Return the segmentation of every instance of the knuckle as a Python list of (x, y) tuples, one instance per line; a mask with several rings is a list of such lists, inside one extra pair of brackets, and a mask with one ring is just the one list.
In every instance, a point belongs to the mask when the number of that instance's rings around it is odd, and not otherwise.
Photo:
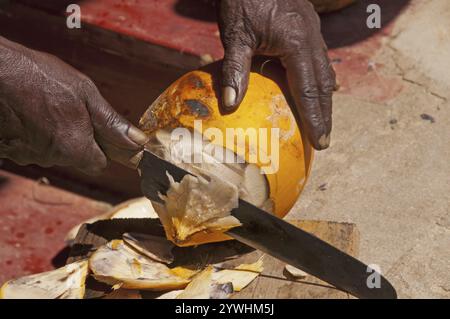
[(330, 80), (325, 80), (322, 84), (320, 90), (321, 90), (320, 95), (323, 97), (331, 97), (334, 91), (336, 84), (334, 80), (333, 82), (330, 78)]
[(322, 115), (320, 108), (305, 107), (304, 106), (299, 114), (303, 114), (302, 119), (308, 127), (311, 134), (316, 137), (319, 137), (325, 133), (323, 116)]
[(81, 74), (80, 77), (79, 88), (80, 86), (81, 91), (85, 93), (88, 96), (94, 93), (95, 92), (97, 92), (97, 88), (93, 81), (88, 77), (85, 75)]
[(117, 129), (119, 128), (124, 130), (125, 131), (127, 130), (129, 125), (123, 121), (120, 115), (109, 109), (105, 109), (103, 113), (105, 118), (106, 127), (110, 128)]
[(224, 60), (224, 68), (225, 72), (239, 72), (243, 70), (243, 67), (242, 62), (235, 57), (229, 57)]
[(301, 93), (301, 97), (307, 100), (311, 103), (314, 103), (314, 100), (319, 98), (320, 95), (319, 92), (318, 88), (314, 86), (308, 86), (303, 88)]
[(317, 131), (321, 130), (323, 126), (322, 116), (316, 112), (313, 112), (308, 115), (308, 121), (310, 124), (311, 128), (312, 128)]

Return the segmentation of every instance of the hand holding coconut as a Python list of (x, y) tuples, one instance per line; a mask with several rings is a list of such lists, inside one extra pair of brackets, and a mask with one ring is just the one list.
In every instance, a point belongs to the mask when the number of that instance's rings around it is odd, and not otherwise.
[(107, 164), (108, 159), (112, 159), (132, 167), (130, 160), (141, 150), (147, 139), (146, 135), (133, 126), (113, 109), (103, 97), (90, 79), (55, 57), (45, 53), (34, 51), (0, 37), (0, 158), (5, 157), (23, 165), (36, 164), (46, 167), (55, 165), (64, 166), (73, 166), (89, 174), (99, 173)]
[(336, 85), (335, 74), (327, 54), (327, 48), (321, 34), (319, 18), (310, 2), (306, 0), (218, 0), (219, 10), (219, 23), (222, 40), (225, 50), (222, 85), (223, 89), (223, 105), (226, 111), (231, 112), (235, 111), (243, 99), (247, 90), (252, 57), (256, 54), (276, 57), (280, 58), (283, 65), (286, 69), (290, 89), (296, 104), (296, 109), (304, 125), (309, 139), (314, 148), (319, 150), (327, 148), (330, 144), (332, 97), (332, 93)]

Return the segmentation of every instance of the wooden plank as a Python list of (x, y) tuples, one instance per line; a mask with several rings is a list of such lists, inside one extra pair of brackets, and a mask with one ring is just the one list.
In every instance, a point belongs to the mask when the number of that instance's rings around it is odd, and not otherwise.
[[(310, 298), (318, 299), (331, 298), (336, 299), (349, 298), (348, 294), (332, 287), (328, 284), (310, 275), (303, 279), (297, 280), (291, 277), (284, 269), (286, 264), (268, 255), (256, 251), (245, 256), (240, 260), (232, 262), (245, 263), (253, 262), (263, 256), (264, 270), (262, 275), (260, 276), (245, 289), (235, 295), (234, 298), (242, 299), (249, 298), (303, 299)], [(357, 257), (359, 249), (359, 233), (354, 224), (323, 221), (299, 221), (295, 220), (289, 222), (306, 231), (311, 233), (334, 246), (351, 255)]]
[[(348, 298), (348, 295), (309, 275), (304, 280), (295, 280), (284, 272), (284, 263), (236, 241), (221, 242), (185, 248), (178, 247), (174, 248), (175, 262), (174, 266), (179, 265), (194, 264), (201, 268), (209, 264), (222, 263), (222, 268), (231, 268), (243, 263), (253, 263), (263, 256), (264, 271), (255, 281), (242, 291), (235, 294), (232, 298)], [(131, 231), (160, 236), (165, 236), (158, 220), (117, 220), (100, 221), (90, 225), (85, 225), (81, 228), (71, 252), (68, 262), (86, 258), (100, 246), (113, 239), (121, 239), (122, 233)], [(289, 221), (293, 224), (311, 233), (353, 256), (358, 257), (359, 234), (354, 224), (330, 222), (326, 221)], [(87, 297), (99, 297), (110, 291), (108, 286), (100, 285), (91, 278), (87, 286)], [(147, 298), (155, 297), (159, 294), (149, 293), (142, 293)]]

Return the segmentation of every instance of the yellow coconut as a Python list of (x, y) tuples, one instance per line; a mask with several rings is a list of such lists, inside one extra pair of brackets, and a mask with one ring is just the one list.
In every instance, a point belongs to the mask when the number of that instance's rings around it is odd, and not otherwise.
[[(245, 174), (251, 176), (247, 179), (255, 180), (263, 176), (267, 182), (268, 194), (270, 205), (252, 202), (257, 206), (272, 212), (280, 217), (285, 216), (293, 206), (302, 191), (310, 171), (313, 154), (313, 149), (302, 134), (285, 96), (286, 91), (279, 80), (283, 78), (276, 67), (271, 69), (270, 65), (250, 74), (248, 90), (238, 110), (231, 114), (224, 114), (221, 110), (219, 93), (220, 63), (216, 63), (202, 70), (193, 71), (183, 76), (171, 85), (148, 109), (140, 120), (140, 128), (150, 135), (165, 135), (160, 132), (182, 127), (201, 133), (203, 138), (211, 143), (235, 154), (261, 171), (254, 174), (252, 170), (246, 170)], [(222, 240), (226, 237), (204, 232), (182, 245), (189, 245), (212, 241)], [(232, 167), (229, 171), (237, 171), (238, 167)], [(255, 192), (255, 189), (248, 189), (249, 193)], [(235, 183), (238, 188), (243, 184)], [(243, 137), (239, 141), (238, 134)], [(158, 137), (161, 140), (168, 137)], [(223, 177), (226, 181), (229, 177)]]

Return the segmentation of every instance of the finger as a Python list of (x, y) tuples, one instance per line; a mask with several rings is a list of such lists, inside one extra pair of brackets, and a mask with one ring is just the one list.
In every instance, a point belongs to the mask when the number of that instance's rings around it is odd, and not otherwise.
[(320, 107), (322, 112), (322, 116), (325, 126), (326, 131), (326, 135), (329, 136), (331, 132), (332, 128), (332, 94), (336, 87), (336, 75), (328, 57), (326, 49), (325, 44), (323, 44), (323, 49), (313, 55), (313, 61), (317, 83), (319, 90), (319, 99)]
[(309, 140), (314, 148), (318, 150), (327, 148), (329, 143), (329, 137), (326, 130), (319, 99), (319, 90), (316, 79), (310, 50), (303, 50), (287, 56), (282, 59), (283, 64), (287, 71), (288, 83), (295, 102), (296, 108), (304, 126)]
[(106, 143), (113, 145), (120, 149), (129, 150), (140, 150), (148, 141), (147, 135), (134, 126), (127, 120), (113, 109), (105, 99), (103, 98), (94, 85), (91, 85), (87, 90), (87, 99), (86, 103), (93, 127), (94, 127), (95, 137), (99, 140), (101, 144)]
[(226, 47), (222, 68), (222, 98), (223, 110), (227, 113), (233, 112), (238, 108), (244, 97), (248, 87), (249, 76), (253, 51), (250, 47), (240, 44), (231, 44)]
[(116, 146), (106, 142), (102, 143), (102, 149), (108, 156), (108, 158), (123, 165), (133, 169), (137, 168), (141, 159), (143, 155), (143, 151), (141, 150), (134, 151), (130, 150), (125, 150), (117, 148)]

